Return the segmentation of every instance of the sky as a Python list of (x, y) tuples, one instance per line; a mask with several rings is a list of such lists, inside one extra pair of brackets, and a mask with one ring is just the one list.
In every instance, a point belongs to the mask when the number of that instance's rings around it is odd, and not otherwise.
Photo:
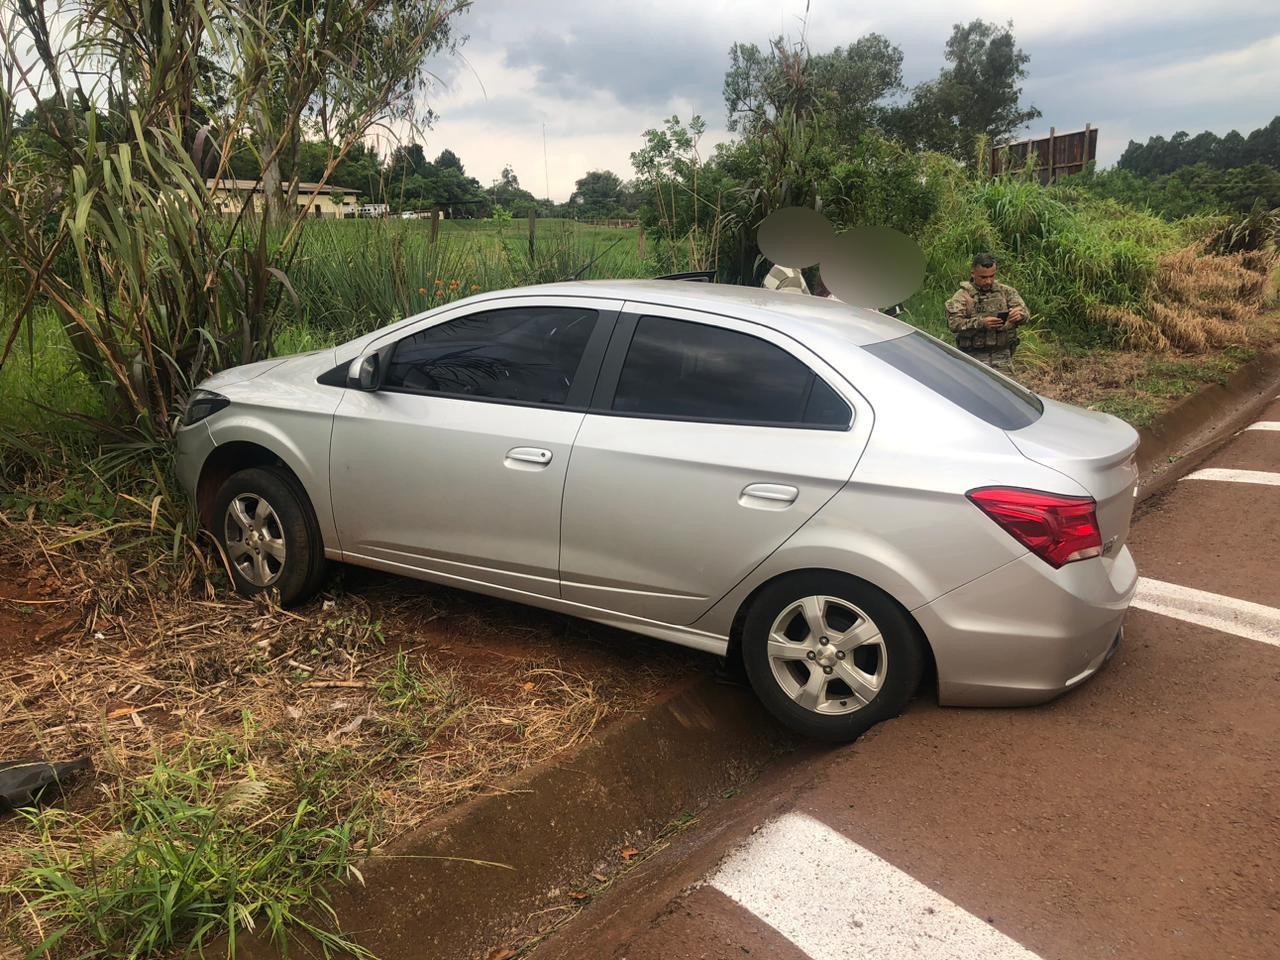
[(558, 201), (567, 199), (577, 179), (590, 169), (609, 169), (628, 180), (633, 174), (628, 155), (642, 145), (642, 133), (670, 116), (700, 114), (707, 123), (704, 156), (718, 140), (727, 140), (722, 85), (730, 46), (734, 41), (765, 43), (780, 33), (796, 39), (804, 29), (811, 51), (823, 53), (871, 31), (883, 34), (903, 50), (906, 85), (937, 76), (953, 24), (977, 18), (1011, 24), (1019, 45), (1031, 58), (1022, 99), (1043, 111), (1025, 132), (1031, 136), (1082, 128), (1087, 121), (1099, 129), (1098, 163), (1113, 165), (1129, 141), (1180, 130), (1248, 133), (1280, 112), (1280, 0), (1074, 0), (1069, 4), (1031, 4), (1009, 0), (900, 0), (896, 3), (818, 0), (796, 0), (477, 0), (456, 26), (468, 38), (459, 57), (432, 62), (436, 82), (427, 102), (439, 117), (423, 139), (430, 158), (446, 147), (460, 155), (468, 173), (487, 186), (510, 164), (525, 188)]

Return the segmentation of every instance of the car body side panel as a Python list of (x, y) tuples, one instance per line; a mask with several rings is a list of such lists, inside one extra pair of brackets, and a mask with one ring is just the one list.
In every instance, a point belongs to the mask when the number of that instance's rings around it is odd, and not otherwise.
[[(335, 418), (331, 458), (333, 507), (346, 558), (359, 563), (378, 558), (428, 572), (439, 571), (558, 597), (558, 575), (560, 509), (571, 446), (585, 415), (577, 411), (479, 402), (444, 396), (349, 390)], [(548, 461), (538, 464), (511, 459), (510, 453), (522, 448), (546, 452)]]
[(798, 569), (832, 569), (862, 578), (882, 589), (910, 611), (967, 582), (982, 577), (1027, 551), (966, 499), (965, 492), (981, 485), (1002, 484), (1080, 495), (1086, 492), (1073, 481), (1050, 468), (1024, 458), (1002, 431), (975, 418), (926, 390), (904, 390), (895, 371), (870, 365), (850, 372), (875, 409), (875, 429), (850, 481), (813, 517), (694, 625), (712, 632), (728, 631), (739, 608), (755, 588), (777, 576)]
[(462, 567), (449, 568), (439, 565), (430, 569), (374, 557), (360, 557), (359, 565), (529, 605), (587, 619), (608, 626), (722, 656), (728, 651), (728, 636), (616, 612), (560, 599), (538, 591), (535, 584), (497, 583), (490, 579), (476, 579), (476, 570)]
[[(842, 395), (853, 415), (849, 429), (824, 429), (720, 423), (589, 413), (575, 442), (564, 492), (560, 570), (564, 599), (633, 616), (644, 616), (675, 624), (691, 624), (827, 502), (849, 478), (871, 432), (874, 419), (869, 405), (832, 367), (787, 336), (753, 324), (700, 312), (638, 305), (666, 317), (751, 335), (790, 353)], [(768, 500), (750, 495), (762, 486), (794, 499)]]
[(209, 430), (208, 422), (205, 420), (189, 426), (178, 426), (175, 437), (175, 473), (179, 482), (190, 498), (194, 501), (201, 471), (205, 461), (216, 445)]

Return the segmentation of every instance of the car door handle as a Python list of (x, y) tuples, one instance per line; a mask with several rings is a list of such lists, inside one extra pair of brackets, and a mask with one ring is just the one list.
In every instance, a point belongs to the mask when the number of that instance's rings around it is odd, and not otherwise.
[(545, 466), (552, 461), (553, 456), (551, 451), (543, 448), (525, 447), (514, 447), (506, 453), (506, 460)]
[(780, 504), (787, 503), (793, 503), (797, 498), (799, 492), (797, 488), (789, 485), (762, 483), (748, 485), (742, 490), (742, 499), (762, 500)]

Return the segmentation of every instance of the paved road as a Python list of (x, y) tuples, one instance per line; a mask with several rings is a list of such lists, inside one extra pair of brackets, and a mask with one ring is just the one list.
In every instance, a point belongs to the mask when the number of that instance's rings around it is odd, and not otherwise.
[(801, 960), (932, 958), (958, 960), (1114, 960), (1277, 960), (1280, 942), (1280, 398), (1215, 456), (1140, 513), (1129, 539), (1144, 577), (1120, 653), (1099, 677), (1051, 705), (1025, 710), (957, 710), (921, 703), (850, 747), (808, 751), (765, 777), (744, 794), (714, 808), (680, 842), (629, 877), (537, 952), (538, 959), (739, 960), (748, 956)]

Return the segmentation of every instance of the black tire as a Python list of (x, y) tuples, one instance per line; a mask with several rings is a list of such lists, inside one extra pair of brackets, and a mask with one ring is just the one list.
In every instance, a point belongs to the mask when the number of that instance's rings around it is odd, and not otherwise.
[[(741, 648), (743, 665), (754, 692), (768, 710), (789, 729), (809, 738), (832, 742), (850, 742), (881, 721), (895, 717), (905, 709), (920, 681), (924, 664), (923, 641), (916, 626), (891, 598), (863, 580), (833, 572), (812, 572), (784, 577), (769, 585), (754, 600), (744, 621)], [(778, 662), (784, 679), (777, 677), (768, 648), (770, 630), (784, 613), (808, 597), (829, 597), (835, 601), (824, 608), (823, 618), (833, 635), (843, 626), (857, 626), (856, 613), (863, 613), (878, 628), (879, 640), (839, 658), (843, 661), (852, 654), (867, 675), (879, 675), (878, 690), (863, 702), (838, 674), (827, 671), (828, 679), (810, 673), (821, 667), (809, 658)], [(828, 713), (802, 706), (784, 686), (803, 687), (811, 680), (823, 686), (823, 708), (849, 711)], [(786, 639), (806, 644), (810, 633), (803, 612), (787, 619)], [(832, 663), (832, 670), (841, 671), (842, 664)], [(841, 690), (850, 692), (842, 700)]]
[[(317, 521), (308, 497), (294, 478), (285, 470), (274, 467), (253, 467), (236, 472), (223, 483), (215, 498), (212, 518), (212, 531), (228, 557), (234, 588), (245, 597), (275, 590), (282, 607), (302, 603), (318, 590), (325, 573), (324, 551)], [(283, 543), (283, 560), (279, 561), (256, 548), (258, 544), (238, 543), (241, 526), (229, 517), (229, 508), (238, 498), (242, 505), (266, 504), (266, 510), (254, 505), (254, 512), (262, 511), (263, 535)], [(268, 575), (254, 578), (261, 571), (255, 560), (260, 555)], [(242, 568), (247, 562), (249, 574)]]

